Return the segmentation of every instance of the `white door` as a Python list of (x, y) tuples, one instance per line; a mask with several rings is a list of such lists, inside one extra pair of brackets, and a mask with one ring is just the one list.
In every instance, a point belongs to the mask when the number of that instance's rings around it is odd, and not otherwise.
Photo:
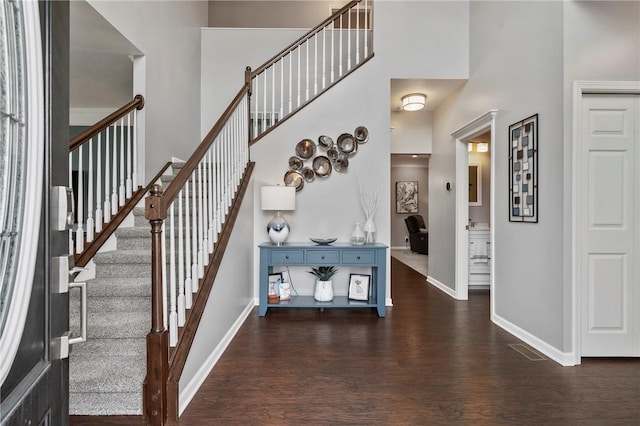
[(581, 139), (579, 143), (580, 179), (579, 203), (582, 219), (579, 226), (582, 242), (580, 255), (582, 315), (581, 356), (640, 356), (640, 213), (640, 95), (583, 95)]

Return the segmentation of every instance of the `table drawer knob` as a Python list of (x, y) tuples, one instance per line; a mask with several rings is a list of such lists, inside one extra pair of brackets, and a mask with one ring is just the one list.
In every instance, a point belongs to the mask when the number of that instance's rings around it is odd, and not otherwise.
[(358, 255), (357, 258), (359, 261), (361, 259), (360, 255)]
[(321, 259), (323, 259), (324, 261), (325, 257), (324, 254), (323, 256), (322, 254)]
[(285, 258), (288, 259), (289, 259), (289, 255), (286, 255)]

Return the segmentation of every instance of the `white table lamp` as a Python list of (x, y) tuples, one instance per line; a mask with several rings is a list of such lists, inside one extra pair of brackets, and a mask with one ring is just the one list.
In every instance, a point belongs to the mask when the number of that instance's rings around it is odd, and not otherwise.
[(281, 211), (291, 211), (295, 210), (295, 199), (296, 191), (294, 187), (282, 186), (263, 186), (261, 189), (261, 204), (262, 210), (267, 210), (276, 211), (276, 214), (267, 225), (267, 232), (273, 244), (278, 245), (283, 245), (289, 235), (290, 229), (289, 225), (281, 214)]

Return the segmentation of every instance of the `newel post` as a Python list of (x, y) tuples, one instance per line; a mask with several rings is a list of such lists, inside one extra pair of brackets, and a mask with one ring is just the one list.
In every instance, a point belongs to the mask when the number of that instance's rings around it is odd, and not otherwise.
[(146, 340), (147, 352), (147, 371), (143, 391), (143, 410), (146, 423), (152, 425), (163, 425), (167, 417), (167, 399), (166, 386), (168, 374), (168, 331), (164, 328), (163, 315), (162, 282), (162, 255), (163, 245), (162, 226), (166, 216), (166, 208), (164, 200), (162, 186), (154, 185), (145, 201), (145, 217), (151, 225), (152, 243), (151, 257), (152, 299), (152, 326)]

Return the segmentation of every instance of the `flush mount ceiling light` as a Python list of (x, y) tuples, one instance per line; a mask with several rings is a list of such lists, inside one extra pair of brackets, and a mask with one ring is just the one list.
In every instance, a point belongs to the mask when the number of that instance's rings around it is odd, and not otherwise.
[(425, 105), (426, 99), (426, 95), (417, 93), (413, 93), (415, 94), (410, 94), (403, 96), (401, 100), (402, 102), (402, 109), (405, 111), (415, 111), (423, 109)]
[(483, 142), (477, 144), (477, 151), (480, 152), (488, 152), (488, 143)]

